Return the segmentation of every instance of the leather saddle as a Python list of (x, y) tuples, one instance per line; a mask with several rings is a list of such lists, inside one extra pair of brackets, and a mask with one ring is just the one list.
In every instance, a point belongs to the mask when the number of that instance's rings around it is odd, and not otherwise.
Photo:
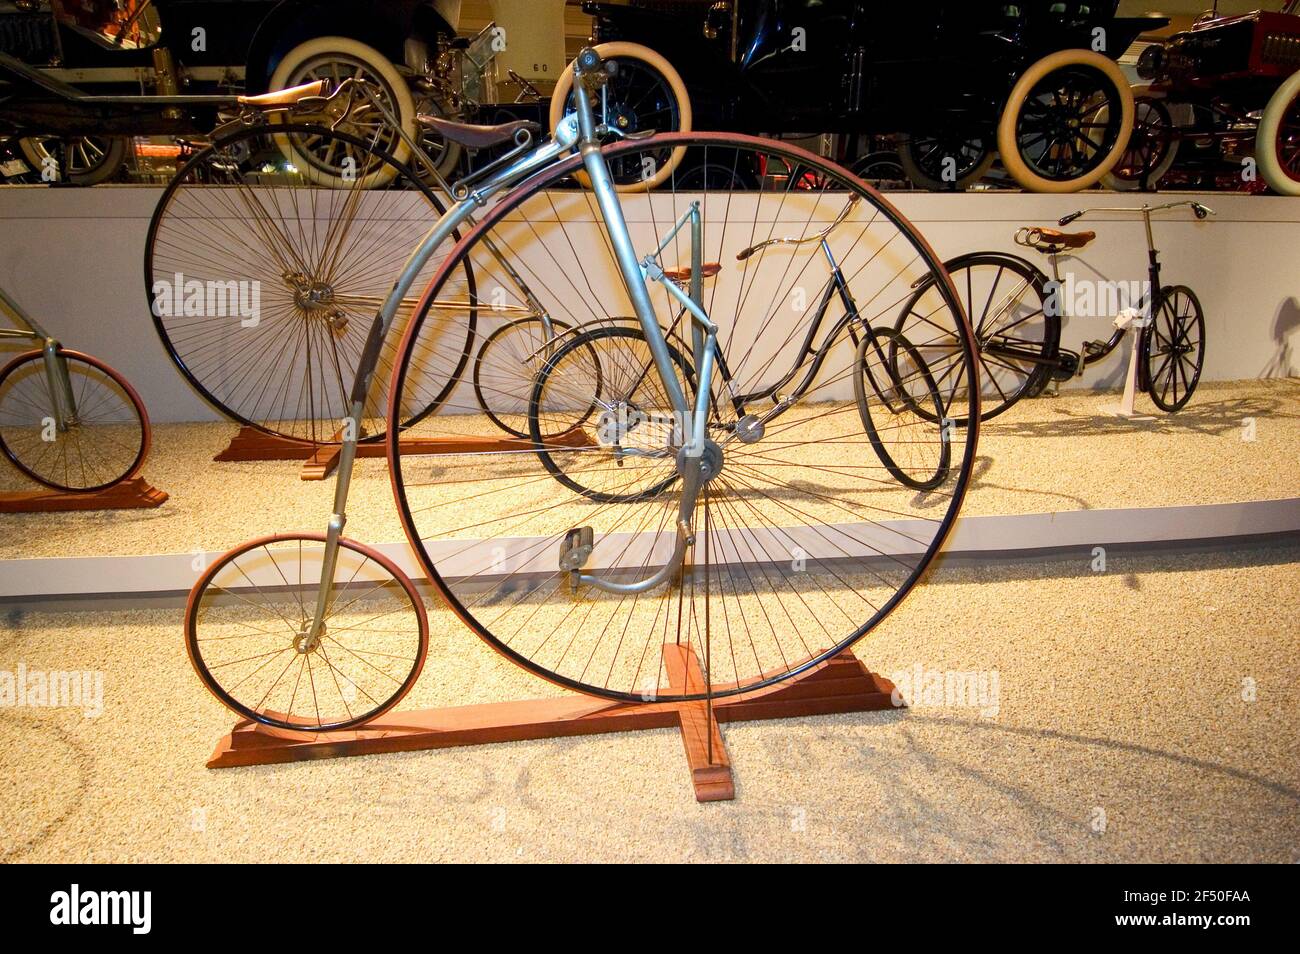
[(541, 131), (541, 125), (528, 120), (518, 120), (495, 125), (479, 125), (457, 122), (426, 114), (421, 114), (416, 117), (419, 124), (436, 132), (446, 140), (473, 149), (483, 149), (513, 141), (519, 130), (526, 130), (535, 138)]

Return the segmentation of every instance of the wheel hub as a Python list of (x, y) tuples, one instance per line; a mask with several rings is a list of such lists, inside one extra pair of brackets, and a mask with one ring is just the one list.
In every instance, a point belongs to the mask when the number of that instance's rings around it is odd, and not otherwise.
[(684, 447), (678, 452), (677, 461), (677, 472), (684, 476), (691, 467), (698, 466), (700, 470), (701, 484), (706, 484), (721, 472), (724, 461), (724, 455), (721, 446), (711, 439), (706, 439), (703, 453), (693, 456), (688, 454), (689, 447)]
[(303, 623), (299, 632), (293, 637), (292, 644), (294, 651), (301, 655), (309, 654), (318, 650), (322, 638), (326, 631), (325, 623), (321, 624), (319, 632), (313, 637), (312, 632), (312, 621), (308, 620)]

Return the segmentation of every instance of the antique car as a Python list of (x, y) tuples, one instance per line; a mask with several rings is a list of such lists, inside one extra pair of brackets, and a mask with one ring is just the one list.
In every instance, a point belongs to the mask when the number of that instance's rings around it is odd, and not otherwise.
[(916, 0), (910, 3), (880, 3), (855, 0), (631, 0), (626, 4), (586, 2), (583, 9), (594, 17), (593, 39), (600, 45), (632, 42), (652, 49), (679, 72), (689, 93), (695, 126), (780, 135), (825, 132), (853, 135), (901, 134), (900, 158), (911, 180), (927, 188), (958, 189), (982, 177), (999, 152), (1008, 172), (1027, 190), (1068, 192), (1096, 183), (1125, 150), (1134, 110), (1129, 84), (1115, 62), (1140, 33), (1168, 23), (1160, 17), (1124, 18), (1116, 16), (1118, 0)]
[(1138, 97), (1136, 125), (1130, 148), (1112, 172), (1117, 187), (1155, 186), (1175, 165), (1197, 167), (1202, 185), (1226, 178), (1240, 188), (1250, 188), (1259, 178), (1277, 193), (1294, 196), (1300, 194), (1300, 0), (1288, 0), (1277, 10), (1259, 10), (1239, 16), (1219, 16), (1216, 7), (1197, 20), (1191, 30), (1176, 34), (1163, 44), (1147, 47), (1138, 63), (1138, 75), (1149, 83)]
[[(453, 47), (461, 0), (142, 0), (0, 0), (0, 137), (14, 137), (17, 155), (38, 170), (51, 149), (58, 149), (69, 181), (87, 185), (110, 178), (123, 163), (131, 136), (201, 134), (213, 128), (214, 106), (201, 101), (201, 95), (235, 91), (257, 93), (325, 78), (360, 76), (382, 87), (389, 106), (413, 135), (417, 133), (416, 112), (444, 112), (454, 98), (445, 81), (445, 55)], [(86, 96), (130, 97), (131, 93), (189, 97), (189, 101), (160, 110), (155, 104), (89, 103)]]

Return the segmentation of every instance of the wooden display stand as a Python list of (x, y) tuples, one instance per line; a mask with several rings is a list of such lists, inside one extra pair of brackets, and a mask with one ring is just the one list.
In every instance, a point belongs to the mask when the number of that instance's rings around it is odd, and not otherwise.
[(0, 513), (33, 513), (133, 509), (147, 509), (159, 507), (168, 499), (168, 494), (152, 486), (143, 477), (136, 477), (99, 491), (88, 493), (74, 493), (51, 490), (32, 491), (0, 494)]
[[(325, 733), (292, 732), (242, 720), (220, 741), (207, 764), (209, 768), (261, 765), (305, 760), (675, 727), (680, 729), (696, 798), (700, 802), (734, 799), (734, 777), (718, 724), (729, 722), (893, 709), (893, 683), (869, 671), (847, 650), (803, 678), (762, 691), (717, 700), (710, 710), (705, 702), (642, 704), (612, 702), (581, 696), (389, 713), (359, 729)], [(671, 689), (703, 690), (703, 676), (693, 648), (670, 643), (663, 648)]]
[[(303, 481), (325, 480), (337, 466), (341, 444), (320, 444), (272, 435), (244, 425), (227, 447), (214, 457), (213, 461), (226, 462), (304, 460), (300, 476)], [(402, 444), (403, 453), (431, 455), (535, 450), (535, 446), (530, 439), (509, 437), (497, 438), (471, 436), (404, 438)], [(546, 445), (580, 447), (595, 445), (583, 429), (575, 429), (548, 440)], [(385, 457), (387, 452), (386, 441), (358, 444), (357, 453), (358, 458)]]

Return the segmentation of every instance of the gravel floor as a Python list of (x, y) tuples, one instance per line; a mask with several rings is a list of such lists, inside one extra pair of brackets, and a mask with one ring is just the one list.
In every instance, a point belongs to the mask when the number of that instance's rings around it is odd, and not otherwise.
[[(1029, 513), (1079, 509), (1203, 504), (1292, 497), (1296, 492), (1296, 463), (1300, 454), (1300, 379), (1269, 380), (1202, 385), (1192, 404), (1177, 414), (1130, 421), (1107, 416), (1104, 409), (1117, 401), (1115, 393), (1071, 393), (1022, 402), (981, 429), (975, 482), (961, 512), (971, 515)], [(134, 554), (225, 550), (255, 536), (292, 531), (323, 532), (330, 511), (334, 482), (302, 482), (296, 462), (214, 463), (211, 459), (235, 433), (229, 424), (159, 425), (145, 476), (172, 497), (161, 509), (92, 514), (0, 515), (0, 559), (48, 556)], [(349, 505), (349, 536), (371, 544), (403, 540), (384, 459), (360, 461)], [(490, 433), (486, 420), (457, 415), (432, 421), (440, 433)], [(18, 481), (12, 468), (0, 469), (0, 490)], [(438, 461), (429, 459), (435, 481)]]
[[(26, 613), (11, 608), (0, 620), (0, 672), (89, 668), (103, 673), (103, 713), (92, 719), (70, 709), (0, 708), (0, 861), (324, 861), (527, 860), (1179, 861), (1300, 862), (1300, 655), (1296, 651), (1300, 610), (1300, 546), (1191, 554), (1111, 555), (1105, 573), (1092, 571), (1092, 554), (1008, 565), (942, 566), (857, 650), (861, 659), (883, 674), (979, 672), (988, 695), (951, 706), (904, 682), (911, 709), (727, 726), (724, 731), (738, 779), (736, 802), (695, 804), (676, 732), (660, 731), (239, 769), (207, 770), (202, 764), (234, 719), (200, 687), (181, 648), (179, 610), (90, 607), (78, 612)], [(406, 706), (428, 706), (535, 697), (554, 691), (501, 659), (438, 613), (428, 666)]]

